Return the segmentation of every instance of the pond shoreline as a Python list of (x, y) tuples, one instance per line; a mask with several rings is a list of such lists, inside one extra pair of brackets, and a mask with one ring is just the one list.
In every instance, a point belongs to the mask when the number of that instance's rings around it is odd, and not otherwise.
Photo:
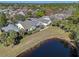
[[(52, 39), (48, 39), (44, 41), (39, 43), (33, 47), (29, 49), (18, 55), (16, 56), (19, 57), (24, 57), (25, 54), (27, 58), (31, 52), (32, 54), (32, 50), (33, 51), (39, 47), (46, 42), (50, 41), (48, 40), (52, 40), (52, 41), (55, 40), (60, 41), (62, 43), (63, 41), (63, 44), (66, 43), (66, 45), (70, 47), (71, 51), (69, 52), (71, 53), (70, 57), (77, 57), (77, 52), (76, 48), (75, 48), (67, 42), (58, 38), (53, 38), (53, 40)], [(60, 40), (57, 40), (58, 39)], [(74, 54), (74, 52), (75, 52), (75, 53)]]
[(55, 38), (59, 38), (59, 39), (67, 42), (71, 45), (75, 47), (75, 44), (70, 41), (72, 41), (69, 37), (68, 35), (70, 34), (66, 32), (63, 32), (65, 31), (59, 28), (60, 27), (56, 27), (52, 26), (54, 27), (50, 26), (48, 28), (43, 31), (38, 32), (28, 36), (25, 36), (22, 40), (20, 44), (15, 46), (12, 48), (11, 46), (3, 48), (0, 48), (0, 56), (3, 57), (13, 57), (17, 56), (21, 54), (27, 50), (29, 51), (29, 49), (34, 49), (32, 48), (39, 44), (40, 45), (39, 43), (44, 42), (46, 40), (52, 39), (53, 40)]

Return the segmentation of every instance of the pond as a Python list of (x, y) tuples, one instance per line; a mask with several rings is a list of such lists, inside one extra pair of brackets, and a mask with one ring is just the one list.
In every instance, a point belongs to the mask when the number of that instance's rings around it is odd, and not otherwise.
[(27, 57), (25, 56), (30, 57), (64, 57), (77, 56), (76, 52), (75, 54), (72, 53), (73, 51), (70, 46), (71, 45), (65, 44), (61, 41), (57, 40), (48, 40), (46, 41), (39, 46), (39, 47), (35, 49), (31, 52), (27, 54), (25, 53), (21, 56), (23, 57)]

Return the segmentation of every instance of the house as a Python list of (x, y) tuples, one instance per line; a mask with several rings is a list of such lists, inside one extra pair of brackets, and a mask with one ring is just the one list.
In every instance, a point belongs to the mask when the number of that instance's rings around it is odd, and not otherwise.
[(68, 10), (63, 10), (60, 12), (54, 14), (49, 17), (53, 20), (61, 20), (67, 18), (72, 15), (72, 9), (69, 8)]
[(0, 29), (6, 32), (13, 31), (19, 32), (19, 31), (18, 27), (13, 24), (7, 24), (9, 25), (2, 28)]
[(49, 23), (50, 25), (52, 21), (50, 20), (49, 16), (44, 16), (40, 18), (30, 18), (30, 20), (32, 24), (33, 25), (37, 27), (40, 26), (38, 27), (43, 26), (44, 26), (44, 27), (49, 25)]
[(65, 14), (61, 13), (58, 13), (54, 15), (54, 19), (60, 19), (61, 20), (65, 18)]
[(45, 26), (49, 26), (47, 25), (51, 24), (52, 21), (50, 20), (49, 16), (44, 16), (36, 20), (38, 21), (44, 25)]
[(29, 19), (32, 25), (36, 27), (37, 30), (40, 30), (44, 28), (45, 26), (44, 27), (43, 23), (42, 23), (36, 19), (39, 19), (37, 18), (31, 18)]
[(33, 26), (38, 27), (42, 26), (43, 25), (39, 20), (38, 22), (38, 18), (30, 18), (30, 22), (31, 22)]
[(22, 29), (26, 31), (24, 32), (28, 32), (34, 30), (36, 27), (33, 25), (32, 24), (29, 20), (24, 20), (26, 21), (20, 21), (15, 25), (21, 30)]
[(25, 16), (24, 12), (21, 11), (17, 13), (17, 14)]

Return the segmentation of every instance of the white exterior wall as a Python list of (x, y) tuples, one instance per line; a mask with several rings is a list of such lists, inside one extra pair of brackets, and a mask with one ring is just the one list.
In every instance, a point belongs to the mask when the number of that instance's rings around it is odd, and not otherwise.
[(46, 23), (40, 22), (45, 26), (46, 26), (50, 24), (51, 24), (52, 21), (50, 19), (48, 23)]
[(47, 22), (48, 25), (52, 23), (52, 21), (50, 19), (48, 23)]
[(15, 25), (20, 29), (24, 29), (24, 27), (19, 23)]
[(51, 22), (52, 22), (48, 16), (45, 16), (44, 19), (48, 20), (48, 23), (42, 23), (46, 26), (48, 25), (51, 24)]
[(47, 26), (49, 24), (43, 23), (44, 26)]

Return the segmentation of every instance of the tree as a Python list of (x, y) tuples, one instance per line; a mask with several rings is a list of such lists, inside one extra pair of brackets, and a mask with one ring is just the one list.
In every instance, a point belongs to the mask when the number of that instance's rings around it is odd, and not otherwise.
[(13, 31), (11, 31), (8, 33), (3, 32), (2, 36), (0, 33), (0, 41), (3, 45), (4, 43), (4, 46), (8, 46), (12, 45), (13, 46), (20, 43), (21, 38), (22, 40), (22, 36), (20, 36), (17, 32)]
[(12, 44), (13, 43), (13, 39), (9, 36), (6, 38), (5, 45), (6, 46), (8, 46)]
[(0, 16), (0, 27), (4, 26), (7, 22), (6, 15), (3, 13), (1, 13)]
[(27, 19), (31, 16), (26, 14), (25, 17), (25, 19)]
[(8, 37), (8, 33), (4, 32), (3, 31), (0, 35), (0, 42), (5, 45), (6, 39)]
[(14, 16), (12, 20), (14, 23), (20, 20), (23, 21), (25, 20), (25, 16), (18, 14)]
[(15, 42), (15, 38), (17, 37), (17, 33), (15, 31), (11, 31), (10, 30), (9, 35), (6, 40), (6, 45), (14, 44)]
[(22, 38), (22, 36), (18, 33), (14, 31), (10, 31), (9, 33), (4, 32), (0, 33), (0, 44), (1, 42), (4, 46), (8, 46), (13, 44), (13, 46), (20, 43), (20, 41)]
[(35, 14), (37, 17), (41, 17), (45, 15), (45, 12), (41, 10), (37, 10), (35, 13)]
[(19, 31), (19, 35), (23, 37), (25, 34), (25, 29), (24, 31), (23, 29)]
[(70, 32), (69, 37), (71, 39), (76, 39), (77, 38), (76, 33), (77, 32)]
[(17, 33), (14, 31), (10, 31), (9, 34), (9, 36), (13, 39), (17, 37)]

